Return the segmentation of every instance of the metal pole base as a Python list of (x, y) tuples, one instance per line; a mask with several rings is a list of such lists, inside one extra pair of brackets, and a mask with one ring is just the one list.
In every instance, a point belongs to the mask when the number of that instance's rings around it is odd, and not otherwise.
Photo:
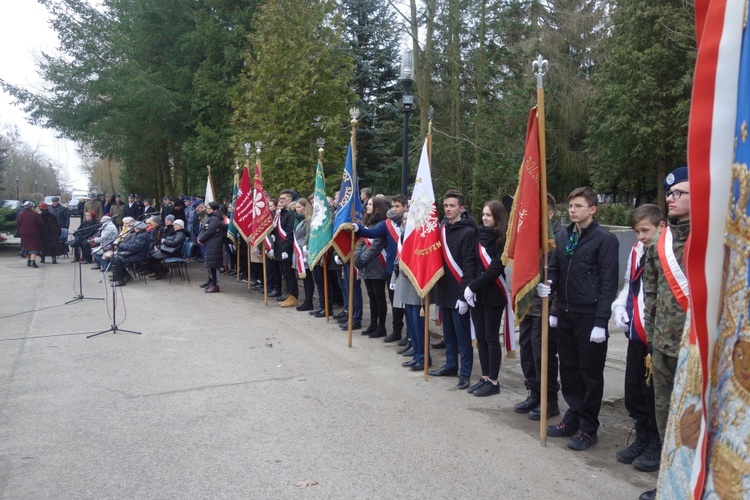
[(110, 328), (106, 330), (100, 331), (87, 336), (86, 338), (90, 338), (106, 333), (113, 332), (111, 333), (116, 334), (120, 332), (135, 334), (140, 335), (143, 333), (141, 332), (133, 331), (119, 328), (116, 324), (112, 324)]

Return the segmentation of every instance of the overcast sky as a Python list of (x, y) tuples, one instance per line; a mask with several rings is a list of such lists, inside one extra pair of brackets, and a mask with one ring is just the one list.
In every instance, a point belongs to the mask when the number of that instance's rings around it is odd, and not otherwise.
[[(39, 88), (42, 81), (36, 71), (35, 54), (39, 54), (41, 50), (53, 51), (57, 44), (57, 39), (47, 22), (47, 10), (34, 0), (4, 0), (0, 17), (0, 78), (10, 83), (30, 88)], [(38, 148), (56, 164), (66, 167), (70, 173), (74, 189), (87, 189), (87, 180), (79, 168), (81, 161), (76, 152), (76, 144), (56, 137), (57, 133), (53, 130), (45, 129), (28, 124), (24, 113), (12, 104), (13, 98), (0, 90), (0, 127), (11, 125), (18, 126), (23, 141)]]

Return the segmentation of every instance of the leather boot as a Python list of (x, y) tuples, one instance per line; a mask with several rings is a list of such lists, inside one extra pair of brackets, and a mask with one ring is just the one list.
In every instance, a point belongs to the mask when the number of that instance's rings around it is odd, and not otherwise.
[(528, 413), (540, 405), (540, 396), (538, 392), (531, 390), (527, 398), (523, 401), (515, 405), (514, 408), (515, 412), (520, 413)]
[(627, 448), (617, 451), (616, 456), (617, 460), (626, 464), (630, 464), (643, 453), (648, 443), (648, 438), (646, 430), (643, 426), (641, 426), (636, 423), (634, 428), (636, 435), (635, 440)]
[(205, 289), (205, 293), (218, 293), (221, 291), (220, 290), (219, 286), (215, 284), (211, 284)]
[(633, 460), (632, 465), (638, 470), (646, 472), (651, 472), (658, 471), (660, 467), (661, 445), (662, 444), (657, 430), (649, 430), (647, 433), (648, 443), (640, 456)]

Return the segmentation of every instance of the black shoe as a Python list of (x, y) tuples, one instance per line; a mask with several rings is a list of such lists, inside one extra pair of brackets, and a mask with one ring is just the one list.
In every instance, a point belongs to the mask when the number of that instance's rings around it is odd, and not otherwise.
[(369, 333), (369, 338), (374, 338), (372, 339), (386, 337), (387, 333), (385, 329), (386, 328), (379, 328), (370, 334)]
[[(361, 328), (361, 323), (353, 323), (352, 328), (352, 330), (360, 330)], [(340, 327), (342, 331), (348, 331), (348, 323), (344, 323)]]
[(656, 498), (656, 489), (652, 489), (654, 490), (647, 491), (643, 493), (639, 496), (639, 500), (655, 500)]
[(467, 376), (460, 376), (457, 385), (458, 389), (463, 390), (463, 389), (467, 389), (470, 385), (470, 378)]
[(368, 328), (363, 331), (362, 334), (363, 335), (369, 335), (377, 330), (378, 327), (377, 324), (373, 324), (371, 323), (368, 327)]
[(210, 280), (200, 285), (201, 288), (206, 288), (212, 284), (212, 281)]
[(443, 340), (441, 340), (435, 343), (431, 343), (431, 347), (435, 349), (444, 349), (445, 347), (445, 341)]
[(288, 299), (289, 296), (290, 295), (285, 293), (285, 294), (282, 295), (277, 297), (276, 300), (278, 302), (282, 302)]
[(389, 343), (395, 342), (401, 340), (401, 333), (399, 332), (392, 332), (392, 333), (385, 337), (384, 342)]
[(498, 394), (500, 393), (500, 387), (499, 382), (495, 384), (488, 382), (479, 388), (474, 391), (473, 394), (476, 397), (485, 397)]
[(579, 451), (585, 451), (598, 442), (598, 438), (595, 433), (593, 436), (579, 430), (575, 435), (568, 440), (567, 444), (568, 448)]
[(404, 347), (405, 346), (410, 342), (408, 335), (404, 337), (398, 342), (398, 346)]
[(618, 451), (615, 456), (619, 462), (627, 464), (632, 464), (634, 460), (642, 455), (648, 444), (648, 439), (646, 430), (643, 426), (635, 425), (635, 431), (636, 435), (634, 440), (628, 447)]
[(268, 293), (268, 297), (278, 297), (282, 294), (280, 292), (276, 290), (272, 290), (272, 291)]
[(419, 372), (425, 371), (424, 370), (424, 365), (421, 363), (416, 363), (410, 367), (410, 371)]
[(302, 312), (309, 311), (313, 311), (313, 305), (304, 303), (296, 307), (296, 310)]
[(648, 443), (643, 452), (640, 456), (633, 460), (632, 465), (638, 470), (645, 472), (651, 472), (658, 471), (660, 467), (661, 446), (661, 442), (657, 431), (650, 431), (647, 433)]
[[(559, 407), (557, 402), (548, 401), (547, 408), (547, 418), (560, 415)], [(541, 404), (529, 412), (529, 419), (536, 421), (540, 420), (541, 416)]]
[(337, 320), (347, 316), (348, 314), (347, 310), (342, 310), (342, 311), (333, 316), (333, 318)]
[(485, 378), (480, 378), (480, 380), (475, 384), (468, 388), (466, 392), (470, 394), (471, 394), (478, 389), (484, 385), (484, 384), (489, 383)]
[(515, 412), (520, 413), (528, 413), (535, 408), (540, 405), (540, 395), (534, 391), (529, 391), (529, 395), (527, 399), (515, 405), (514, 408)]
[(431, 370), (427, 373), (431, 376), (457, 376), (457, 368), (449, 368), (445, 366), (445, 365), (435, 370)]
[(314, 310), (313, 310), (309, 312), (309, 315), (314, 316), (319, 313), (324, 313), (324, 310), (319, 308)]
[(415, 359), (411, 359), (413, 360), (406, 361), (402, 363), (402, 366), (405, 367), (410, 367), (418, 363), (417, 362)]
[(314, 312), (313, 315), (316, 318), (325, 318), (325, 310), (321, 309)]
[(578, 431), (578, 429), (573, 428), (568, 424), (562, 421), (557, 424), (551, 424), (547, 426), (547, 435), (550, 437), (567, 437), (575, 435)]
[(407, 357), (414, 356), (415, 352), (415, 350), (412, 346), (402, 354), (402, 356)]
[(337, 322), (341, 324), (348, 323), (348, 316), (344, 316), (337, 319)]
[(31, 260), (33, 261), (29, 261), (31, 262), (30, 267), (34, 268), (38, 268), (39, 267), (36, 262), (35, 260)]
[(400, 349), (395, 352), (398, 354), (403, 354), (408, 351), (412, 347), (410, 342), (406, 341), (408, 342)]

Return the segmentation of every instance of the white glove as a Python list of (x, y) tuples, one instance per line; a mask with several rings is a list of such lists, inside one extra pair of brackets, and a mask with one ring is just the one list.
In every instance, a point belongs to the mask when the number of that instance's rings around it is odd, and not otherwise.
[(273, 259), (275, 254), (273, 249), (272, 249), (268, 251), (267, 254), (269, 258)]
[(354, 223), (352, 223), (351, 226), (353, 232), (356, 233), (358, 232), (360, 228), (358, 224)]
[(476, 297), (476, 293), (472, 292), (470, 288), (466, 286), (464, 293), (464, 298), (468, 305), (472, 307), (475, 307)]
[(540, 298), (544, 298), (549, 296), (551, 293), (551, 289), (550, 285), (552, 284), (552, 280), (548, 280), (547, 284), (545, 284), (540, 282), (537, 286), (536, 291), (537, 289), (537, 294)]
[(456, 304), (455, 308), (458, 309), (460, 315), (462, 315), (466, 314), (468, 310), (468, 306), (467, 302), (460, 300), (458, 300)]
[(335, 254), (334, 256), (334, 260), (336, 264), (341, 265), (343, 265), (343, 261), (341, 259), (338, 254)]
[(596, 343), (603, 343), (606, 339), (606, 333), (604, 328), (598, 327), (594, 327), (591, 332), (590, 341)]
[(551, 316), (553, 315), (549, 316), (549, 327), (552, 328), (556, 328), (558, 323), (558, 318), (555, 316)]
[(281, 257), (282, 260), (285, 260), (289, 258), (289, 254), (286, 252), (282, 252)]
[(624, 306), (619, 305), (615, 307), (614, 313), (614, 317), (617, 327), (627, 330), (629, 325), (630, 319)]
[(307, 260), (309, 254), (307, 246), (303, 246), (302, 249), (304, 258), (307, 262)]

